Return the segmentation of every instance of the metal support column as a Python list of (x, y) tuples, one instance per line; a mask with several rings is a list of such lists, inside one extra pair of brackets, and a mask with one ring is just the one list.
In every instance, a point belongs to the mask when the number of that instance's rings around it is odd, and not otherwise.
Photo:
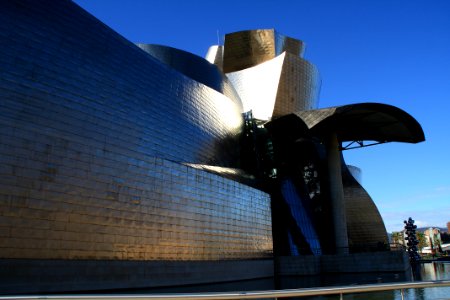
[(332, 133), (329, 137), (326, 145), (327, 147), (327, 153), (328, 167), (330, 186), (330, 193), (333, 215), (334, 235), (335, 233), (336, 248), (337, 254), (348, 254), (348, 243), (347, 226), (345, 204), (341, 168), (341, 158), (339, 148), (339, 143), (336, 134)]

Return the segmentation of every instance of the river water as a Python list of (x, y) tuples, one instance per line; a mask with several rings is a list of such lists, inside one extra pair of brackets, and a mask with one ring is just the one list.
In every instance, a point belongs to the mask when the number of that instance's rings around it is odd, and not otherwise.
[[(450, 280), (450, 262), (435, 262), (431, 263), (421, 264), (420, 272), (422, 281), (447, 280)], [(429, 300), (430, 299), (450, 299), (450, 287), (444, 287), (440, 288), (429, 288), (423, 289), (405, 290), (405, 299)], [(401, 299), (400, 292), (396, 291), (394, 300)]]
[[(450, 280), (450, 262), (433, 262), (431, 263), (425, 263), (420, 265), (420, 276), (421, 281)], [(404, 291), (404, 300), (425, 300), (450, 299), (450, 287), (441, 287), (439, 288), (430, 288), (408, 289)], [(388, 291), (387, 292), (383, 292), (359, 294), (346, 295), (343, 299), (354, 299), (352, 300), (361, 299), (374, 300), (378, 299), (383, 300), (401, 300), (401, 291)], [(332, 299), (334, 298), (321, 298), (324, 299)], [(320, 299), (319, 297), (314, 299)]]
[[(144, 294), (161, 293), (192, 293), (207, 292), (246, 291), (284, 289), (328, 286), (349, 285), (397, 282), (403, 282), (408, 281), (405, 277), (398, 274), (386, 273), (380, 274), (362, 273), (343, 276), (341, 273), (339, 276), (327, 277), (316, 277), (312, 276), (304, 277), (284, 277), (276, 280), (269, 278), (262, 280), (254, 280), (221, 284), (195, 286), (180, 288), (176, 290), (167, 288), (144, 290), (135, 290), (134, 293)], [(420, 264), (420, 278), (416, 278), (416, 281), (450, 280), (450, 262), (433, 262)], [(409, 289), (404, 291), (404, 300), (433, 300), (450, 299), (450, 287), (442, 287), (440, 288), (429, 288)], [(344, 300), (401, 300), (401, 292), (397, 289), (396, 291), (376, 292), (357, 294), (348, 294), (344, 295)], [(305, 297), (295, 299), (304, 300), (340, 299), (338, 295), (331, 296)]]
[[(322, 276), (318, 285), (316, 281), (307, 282), (304, 277), (300, 278), (291, 277), (281, 279), (281, 285), (276, 286), (282, 289), (328, 286), (351, 285), (397, 282), (410, 281), (401, 274), (383, 273), (360, 273), (358, 274), (348, 274), (325, 278)], [(423, 281), (450, 280), (450, 262), (433, 262), (420, 264), (418, 272), (419, 277), (416, 275), (415, 281)], [(450, 287), (441, 287), (439, 288), (426, 288), (410, 289), (404, 290), (404, 300), (433, 300), (450, 299)], [(377, 292), (355, 294), (348, 294), (344, 295), (344, 300), (401, 300), (401, 290)], [(305, 300), (340, 299), (337, 294), (332, 296), (323, 296), (295, 298), (301, 300)]]
[[(244, 291), (283, 289), (302, 288), (328, 286), (350, 285), (397, 282), (404, 282), (409, 280), (404, 275), (392, 273), (360, 273), (356, 274), (350, 274), (328, 277), (319, 276), (297, 277), (286, 277), (275, 279), (271, 278), (238, 282), (191, 286), (174, 289), (170, 288), (135, 290), (131, 293), (143, 294), (166, 293), (188, 293), (211, 292)], [(420, 264), (420, 279), (416, 277), (416, 281), (421, 281), (450, 280), (450, 262), (433, 262)], [(433, 300), (450, 299), (450, 287), (442, 287), (440, 288), (429, 288), (409, 289), (404, 291), (404, 299), (409, 300)], [(397, 289), (396, 291), (376, 292), (356, 294), (348, 294), (344, 295), (344, 300), (401, 300), (401, 292)], [(301, 300), (320, 300), (339, 299), (339, 295), (323, 296), (294, 298)]]

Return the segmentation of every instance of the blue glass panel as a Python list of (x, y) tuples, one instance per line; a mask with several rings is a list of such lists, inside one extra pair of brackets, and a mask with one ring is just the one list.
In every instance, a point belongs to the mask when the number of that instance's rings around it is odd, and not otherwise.
[(292, 235), (290, 231), (288, 231), (288, 239), (290, 250), (290, 254), (293, 256), (299, 256), (300, 254), (298, 247), (295, 243), (293, 239)]
[[(320, 244), (318, 236), (312, 224), (311, 219), (306, 210), (299, 195), (296, 190), (295, 186), (290, 179), (286, 179), (282, 181), (281, 188), (282, 194), (291, 211), (292, 215), (296, 222), (298, 227), (302, 233), (309, 245), (311, 250), (314, 255), (321, 255), (322, 253)], [(290, 243), (293, 237), (289, 236)]]

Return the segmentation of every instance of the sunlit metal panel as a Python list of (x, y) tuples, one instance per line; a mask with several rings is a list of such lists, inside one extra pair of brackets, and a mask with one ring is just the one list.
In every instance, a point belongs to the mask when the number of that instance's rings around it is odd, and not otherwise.
[(227, 73), (227, 75), (233, 85), (236, 89), (242, 101), (244, 111), (248, 111), (252, 110), (253, 116), (257, 119), (264, 120), (268, 120), (272, 117), (273, 111), (277, 97), (277, 93), (284, 61), (285, 53), (273, 59), (265, 62), (251, 68), (235, 72)]

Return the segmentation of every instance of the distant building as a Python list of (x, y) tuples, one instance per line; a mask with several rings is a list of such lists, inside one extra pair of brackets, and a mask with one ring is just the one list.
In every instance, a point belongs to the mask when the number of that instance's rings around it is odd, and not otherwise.
[(425, 241), (427, 245), (426, 247), (422, 248), (422, 253), (429, 253), (434, 254), (438, 253), (443, 252), (442, 246), (441, 231), (439, 228), (435, 228), (431, 227), (428, 229), (424, 230)]

